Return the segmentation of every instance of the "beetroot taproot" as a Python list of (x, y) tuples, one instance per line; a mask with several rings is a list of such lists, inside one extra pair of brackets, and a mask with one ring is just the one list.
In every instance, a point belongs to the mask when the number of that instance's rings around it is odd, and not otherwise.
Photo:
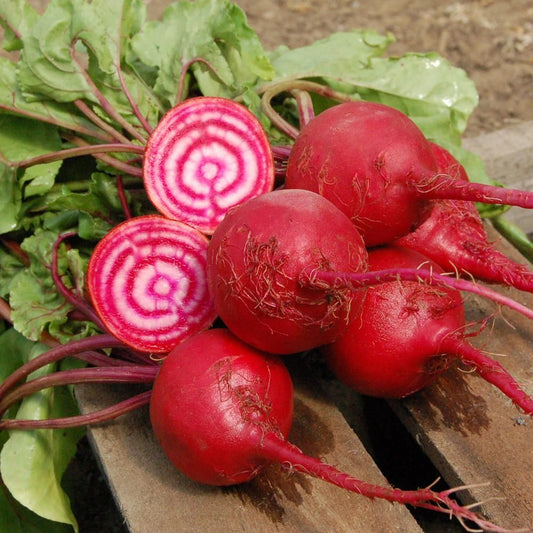
[[(533, 293), (533, 273), (526, 264), (511, 259), (498, 249), (498, 243), (490, 241), (479, 213), (474, 203), (462, 200), (439, 199), (427, 202), (422, 211), (422, 221), (415, 230), (397, 240), (397, 244), (419, 251), (437, 263), (446, 270), (453, 270), (466, 277), (472, 277), (484, 281), (502, 284)], [(465, 169), (451, 153), (435, 143), (430, 143), (438, 165), (439, 171), (463, 181), (469, 181)]]
[(226, 98), (205, 96), (187, 99), (167, 112), (152, 133), (147, 143), (143, 160), (143, 177), (145, 188), (152, 202), (163, 216), (184, 222), (207, 234), (212, 233), (229, 208), (257, 195), (262, 194), (272, 189), (274, 182), (274, 161), (267, 135), (258, 119), (245, 106)]
[(349, 323), (359, 297), (347, 287), (328, 287), (325, 283), (321, 289), (302, 286), (302, 273), (316, 269), (349, 272), (361, 272), (365, 270), (367, 253), (360, 235), (348, 218), (329, 201), (317, 194), (301, 190), (277, 190), (251, 200), (230, 211), (214, 233), (208, 248), (208, 280), (217, 313), (229, 329), (241, 339), (258, 348), (273, 353), (292, 353), (308, 349), (334, 340)]
[(208, 240), (201, 232), (181, 222), (156, 215), (145, 215), (129, 219), (116, 226), (98, 242), (90, 258), (87, 273), (88, 289), (96, 312), (108, 331), (128, 345), (142, 352), (166, 353), (184, 338), (210, 326), (216, 315), (208, 290), (206, 276), (206, 259)]

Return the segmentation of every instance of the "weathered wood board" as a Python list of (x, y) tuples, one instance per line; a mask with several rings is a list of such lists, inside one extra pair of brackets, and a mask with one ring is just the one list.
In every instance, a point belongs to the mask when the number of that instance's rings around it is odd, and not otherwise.
[[(170, 465), (155, 441), (150, 428), (147, 409), (142, 409), (108, 425), (90, 429), (90, 438), (128, 527), (132, 533), (211, 532), (257, 531), (262, 532), (302, 532), (327, 531), (359, 533), (423, 531), (406, 509), (386, 502), (368, 500), (299, 474), (288, 475), (278, 468), (271, 468), (252, 483), (234, 488), (208, 488), (187, 480)], [(465, 501), (485, 501), (482, 510), (500, 526), (515, 527), (533, 527), (533, 423), (521, 415), (501, 393), (474, 375), (452, 369), (432, 387), (406, 400), (389, 402), (392, 409), (414, 437), (450, 486), (490, 482), (490, 486), (473, 488), (461, 494)], [(315, 382), (304, 379), (296, 386), (295, 426), (290, 438), (307, 453), (319, 457), (368, 482), (387, 483), (333, 400)], [(527, 319), (509, 310), (500, 311), (489, 302), (468, 295), (467, 300), (468, 319), (476, 322), (491, 313), (495, 314), (494, 323), (471, 341), (493, 355), (533, 394), (533, 328)], [(465, 141), (465, 145), (483, 157), (490, 175), (509, 186), (533, 188), (533, 123), (526, 123), (505, 130)], [(122, 396), (120, 392), (107, 386), (77, 386), (77, 395), (84, 412), (113, 403)], [(358, 396), (345, 391), (343, 411), (350, 422), (357, 420)], [(533, 217), (528, 213), (515, 219), (525, 231), (533, 230)], [(533, 309), (533, 295), (504, 290)], [(504, 245), (505, 252), (520, 260), (519, 253)]]
[[(90, 437), (128, 527), (132, 533), (209, 532), (319, 532), (328, 531), (358, 533), (398, 533), (422, 531), (405, 508), (382, 501), (373, 501), (301, 474), (288, 474), (273, 466), (249, 484), (230, 488), (210, 488), (189, 481), (170, 464), (159, 448), (152, 434), (146, 408), (123, 417), (120, 421), (90, 430)], [(385, 479), (333, 403), (322, 395), (313, 383), (298, 383), (297, 388), (294, 426), (290, 439), (305, 452), (318, 457), (368, 482), (386, 484)], [(87, 411), (117, 401), (118, 393), (109, 387), (84, 386), (77, 389), (78, 398)]]
[[(464, 140), (464, 147), (472, 151), (482, 158), (489, 176), (508, 187), (533, 191), (533, 121), (526, 121), (511, 127)], [(527, 232), (533, 232), (533, 215), (531, 210), (516, 207), (512, 207), (505, 215), (509, 220), (515, 223)]]

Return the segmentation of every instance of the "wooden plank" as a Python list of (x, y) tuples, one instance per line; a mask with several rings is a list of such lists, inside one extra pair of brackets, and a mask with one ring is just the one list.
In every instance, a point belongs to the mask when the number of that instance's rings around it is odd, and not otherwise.
[[(422, 531), (405, 507), (378, 500), (373, 501), (302, 474), (287, 474), (277, 467), (271, 467), (251, 483), (231, 488), (215, 488), (202, 486), (186, 479), (166, 459), (153, 437), (146, 409), (141, 409), (107, 425), (89, 430), (89, 436), (129, 529), (132, 533), (173, 532), (229, 532), (240, 531), (271, 532), (280, 530), (286, 532), (317, 532), (328, 531), (358, 533), (393, 533)], [(305, 452), (320, 458), (368, 482), (388, 484), (333, 403), (321, 394), (314, 381), (297, 384), (294, 427), (290, 439)], [(84, 412), (116, 402), (122, 396), (116, 387), (87, 385), (77, 387), (77, 395)]]

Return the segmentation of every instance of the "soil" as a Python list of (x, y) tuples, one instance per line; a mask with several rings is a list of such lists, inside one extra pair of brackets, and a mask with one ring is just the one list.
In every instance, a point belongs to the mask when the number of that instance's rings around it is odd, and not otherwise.
[[(439, 0), (382, 0), (374, 2), (347, 0), (241, 0), (236, 2), (247, 14), (249, 24), (258, 34), (265, 48), (271, 50), (282, 44), (294, 47), (305, 45), (336, 32), (357, 28), (371, 28), (381, 33), (391, 32), (397, 39), (388, 52), (392, 55), (413, 52), (437, 51), (455, 65), (464, 69), (476, 84), (480, 97), (480, 102), (468, 125), (466, 136), (472, 136), (502, 128), (523, 121), (533, 121), (533, 5), (530, 0), (466, 0), (459, 2)], [(126, 529), (86, 439), (80, 445), (79, 452), (69, 469), (65, 481), (73, 496), (73, 506), (80, 523), (80, 533), (124, 533)], [(171, 0), (151, 0), (148, 4), (150, 18), (158, 18)], [(32, 5), (45, 5), (47, 0), (33, 0)]]
[[(293, 47), (305, 45), (336, 32), (359, 28), (370, 28), (384, 34), (390, 31), (397, 39), (389, 50), (390, 56), (407, 52), (421, 52), (436, 51), (456, 66), (463, 68), (475, 83), (480, 96), (479, 105), (471, 119), (466, 134), (471, 136), (505, 127), (516, 122), (533, 119), (533, 5), (530, 0), (512, 0), (508, 1), (482, 0), (451, 2), (443, 0), (382, 0), (378, 2), (315, 0), (241, 0), (237, 2), (247, 14), (249, 23), (259, 35), (266, 49), (271, 50), (282, 44)], [(159, 3), (154, 0), (154, 7)]]

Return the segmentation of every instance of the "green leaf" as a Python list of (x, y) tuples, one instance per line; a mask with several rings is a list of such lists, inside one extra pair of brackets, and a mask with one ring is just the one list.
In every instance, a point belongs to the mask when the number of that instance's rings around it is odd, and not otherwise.
[(522, 229), (502, 216), (492, 217), (491, 220), (496, 230), (512, 244), (530, 263), (533, 263), (533, 243)]
[(42, 122), (8, 115), (0, 115), (0, 152), (5, 159), (16, 162), (35, 156), (58, 150), (61, 148), (61, 140), (55, 127)]
[[(226, 96), (240, 94), (244, 86), (255, 82), (258, 77), (264, 80), (272, 78), (273, 71), (269, 61), (255, 32), (248, 26), (244, 12), (237, 6), (229, 2), (220, 0), (198, 0), (194, 2), (177, 2), (170, 5), (164, 12), (160, 21), (149, 21), (132, 41), (133, 50), (142, 63), (157, 70), (157, 77), (154, 88), (157, 95), (170, 106), (175, 105), (178, 91), (178, 83), (185, 65), (194, 60), (192, 69), (202, 94)], [(207, 67), (200, 59), (209, 63), (213, 69)]]
[(110, 225), (101, 219), (93, 216), (88, 213), (82, 212), (79, 217), (78, 233), (81, 238), (91, 241), (97, 241), (104, 237), (111, 229)]
[(22, 203), (22, 194), (18, 182), (15, 169), (0, 162), (0, 190), (3, 192), (0, 195), (0, 234), (6, 233), (14, 230), (17, 226)]
[[(12, 533), (66, 533), (72, 531), (72, 526), (61, 524), (44, 519), (30, 510), (13, 497), (4, 483), (0, 483), (0, 531)], [(0, 357), (0, 381), (2, 381), (16, 369), (30, 359), (35, 343), (27, 339), (13, 328), (10, 328), (0, 335), (0, 344), (2, 348), (2, 357)], [(12, 467), (12, 473), (8, 474), (8, 478), (18, 478), (17, 485), (22, 483), (23, 477), (18, 474), (19, 461), (23, 461), (34, 452), (26, 447), (17, 450), (15, 462)], [(65, 461), (72, 455), (71, 445), (79, 439), (78, 434), (73, 433), (70, 437), (71, 443), (67, 448), (67, 455), (58, 463), (58, 471), (64, 468)], [(72, 412), (73, 408), (72, 399), (57, 396), (56, 400), (60, 403), (67, 403), (59, 411)], [(10, 437), (7, 431), (1, 431), (0, 436), (0, 445), (4, 444)], [(7, 456), (11, 455), (9, 448), (17, 444), (15, 439), (8, 447)], [(35, 355), (45, 348), (41, 345)], [(38, 505), (47, 505), (46, 499)], [(32, 491), (33, 487), (28, 487), (25, 491)], [(61, 452), (63, 446), (55, 448)], [(0, 473), (3, 473), (0, 460)], [(37, 482), (38, 487), (43, 483)]]
[(83, 116), (70, 104), (51, 101), (36, 101), (28, 102), (23, 96), (18, 83), (15, 63), (4, 57), (0, 57), (0, 110), (9, 113), (40, 121), (89, 135), (100, 130)]
[[(57, 232), (42, 230), (38, 230), (34, 235), (27, 238), (22, 242), (22, 247), (27, 253), (31, 261), (30, 267), (19, 273), (11, 284), (9, 299), (12, 310), (12, 319), (15, 328), (25, 336), (33, 340), (38, 340), (45, 329), (62, 342), (76, 338), (85, 337), (91, 334), (94, 328), (89, 322), (69, 321), (67, 314), (72, 308), (58, 292), (50, 272), (51, 256), (51, 249), (57, 237)], [(67, 258), (65, 245), (59, 248), (58, 265), (59, 273), (67, 287), (72, 286), (71, 278), (65, 274), (71, 274), (75, 280), (84, 279), (84, 273), (87, 259), (77, 258), (73, 260), (72, 254), (79, 254), (79, 250), (72, 250)], [(77, 286), (76, 291), (83, 291), (83, 286)], [(76, 269), (72, 272), (69, 268)]]
[(23, 270), (24, 266), (17, 258), (5, 251), (3, 247), (0, 247), (0, 298), (7, 298), (11, 289), (11, 285), (17, 274)]
[(22, 506), (18, 505), (18, 509), (15, 508), (14, 503), (7, 489), (0, 485), (0, 530), (3, 531), (15, 533), (22, 533), (22, 528), (19, 517), (19, 511), (24, 509)]
[[(0, 153), (3, 158), (12, 162), (19, 162), (33, 157), (61, 150), (61, 140), (56, 128), (49, 124), (24, 118), (7, 115), (0, 115)], [(20, 186), (24, 188), (24, 197), (43, 194), (53, 186), (57, 174), (61, 166), (61, 161), (51, 162), (51, 163), (35, 165), (26, 168), (20, 180)]]
[(8, 51), (19, 50), (22, 45), (19, 36), (27, 34), (31, 29), (39, 17), (38, 13), (28, 4), (26, 0), (0, 0), (0, 24), (5, 30), (3, 43), (3, 48)]
[[(115, 177), (99, 172), (89, 173), (90, 178), (83, 177), (79, 180), (75, 180), (58, 183), (46, 194), (40, 197), (34, 198), (32, 202), (24, 202), (24, 211), (20, 217), (20, 225), (29, 230), (48, 229), (58, 233), (64, 231), (77, 231), (80, 237), (85, 240), (94, 241), (98, 240), (116, 224), (124, 219), (123, 208), (119, 198)], [(87, 223), (90, 219), (95, 231), (88, 231)], [(125, 179), (126, 183), (131, 182), (140, 183), (137, 178)]]
[(357, 30), (350, 33), (338, 33), (308, 46), (293, 50), (279, 50), (271, 59), (276, 72), (276, 80), (287, 78), (322, 78), (324, 82), (343, 93), (353, 95), (365, 100), (376, 101), (395, 107), (413, 119), (429, 138), (441, 143), (460, 144), (460, 137), (466, 126), (466, 121), (479, 101), (475, 86), (463, 70), (455, 67), (436, 53), (420, 54), (406, 54), (400, 57), (380, 57), (391, 41), (391, 36), (383, 37), (366, 30)]
[(20, 504), (11, 496), (5, 486), (0, 485), (0, 531), (12, 533), (72, 533), (72, 526), (66, 524), (62, 524), (44, 519)]
[(67, 314), (71, 309), (51, 286), (40, 287), (38, 278), (27, 270), (20, 273), (13, 282), (10, 293), (10, 302), (12, 306), (12, 318), (15, 328), (25, 336), (33, 340), (38, 340), (46, 327), (52, 322), (63, 326), (67, 320)]
[[(468, 77), (465, 71), (453, 66), (445, 59), (434, 53), (426, 54), (407, 54), (398, 58), (375, 58), (371, 60), (369, 68), (363, 72), (360, 81), (366, 80), (366, 86), (359, 92), (363, 98), (380, 102), (398, 109), (412, 118), (429, 138), (441, 143), (445, 141), (460, 144), (460, 137), (464, 131), (469, 117), (478, 103), (478, 94), (474, 84)], [(348, 82), (353, 80), (354, 85), (358, 83), (357, 76), (348, 77)]]
[(2, 381), (21, 365), (26, 362), (29, 353), (34, 343), (23, 336), (14, 329), (10, 328), (0, 335), (0, 344), (2, 347), (2, 357), (0, 357), (0, 381)]
[(285, 46), (281, 46), (269, 55), (275, 71), (275, 81), (295, 77), (299, 78), (330, 77), (345, 81), (345, 71), (356, 72), (365, 68), (372, 57), (380, 57), (394, 40), (392, 35), (381, 35), (372, 30), (354, 30), (350, 32), (339, 32), (317, 41), (307, 46), (291, 49)]
[(43, 204), (35, 204), (33, 208), (42, 210), (45, 209), (50, 212), (56, 212), (61, 213), (68, 210), (72, 210), (85, 211), (101, 217), (109, 221), (114, 217), (123, 216), (122, 207), (120, 202), (116, 185), (116, 179), (103, 173), (96, 172), (92, 174), (91, 179), (86, 182), (87, 190), (79, 192), (70, 190), (68, 183), (63, 184), (48, 195), (42, 199)]
[(81, 99), (96, 106), (96, 112), (108, 121), (110, 108), (132, 122), (137, 122), (121, 83), (121, 75), (142, 114), (149, 119), (158, 116), (160, 111), (149, 87), (133, 72), (121, 72), (122, 59), (129, 55), (129, 42), (132, 36), (139, 31), (144, 20), (145, 6), (141, 0), (96, 0), (89, 2), (82, 0), (51, 0), (44, 14), (35, 25), (31, 34), (24, 37), (18, 78), (23, 94), (28, 101), (48, 99), (60, 102), (71, 102)]
[[(138, 120), (125, 93), (121, 77), (140, 113), (154, 126), (164, 110), (147, 84), (136, 72), (134, 68), (127, 69), (128, 61), (132, 62), (131, 40), (141, 29), (146, 19), (146, 6), (141, 0), (96, 0), (87, 7), (88, 13), (83, 18), (84, 29), (79, 33), (79, 37), (88, 49), (89, 65), (87, 72), (102, 95), (112, 107), (131, 123), (138, 124)], [(91, 18), (95, 20), (92, 25), (88, 22)], [(105, 118), (105, 109), (103, 114), (98, 111)]]
[[(10, 433), (8, 441), (4, 444), (0, 457), (0, 469), (4, 483), (14, 498), (23, 505), (38, 515), (50, 520), (71, 525), (77, 530), (77, 522), (71, 510), (69, 499), (61, 487), (61, 478), (68, 463), (75, 453), (76, 443), (84, 432), (78, 428), (59, 431), (50, 430), (14, 431)], [(64, 388), (42, 390), (23, 399), (17, 413), (17, 418), (30, 419), (43, 419), (61, 416), (69, 416), (78, 412), (72, 397)], [(29, 355), (30, 359), (47, 350), (46, 346), (37, 344), (32, 347)], [(53, 366), (49, 365), (31, 374), (33, 378), (53, 371)]]
[(33, 27), (32, 32), (22, 37), (23, 47), (19, 64), (19, 81), (25, 97), (30, 101), (45, 98), (62, 102), (71, 102), (77, 99), (85, 99), (98, 103), (84, 74), (84, 69), (80, 62), (74, 60), (76, 51), (82, 57), (84, 50), (75, 50), (73, 44), (78, 28), (75, 22), (77, 18), (76, 13), (80, 15), (85, 12), (86, 1), (81, 0), (51, 0), (45, 11)]

